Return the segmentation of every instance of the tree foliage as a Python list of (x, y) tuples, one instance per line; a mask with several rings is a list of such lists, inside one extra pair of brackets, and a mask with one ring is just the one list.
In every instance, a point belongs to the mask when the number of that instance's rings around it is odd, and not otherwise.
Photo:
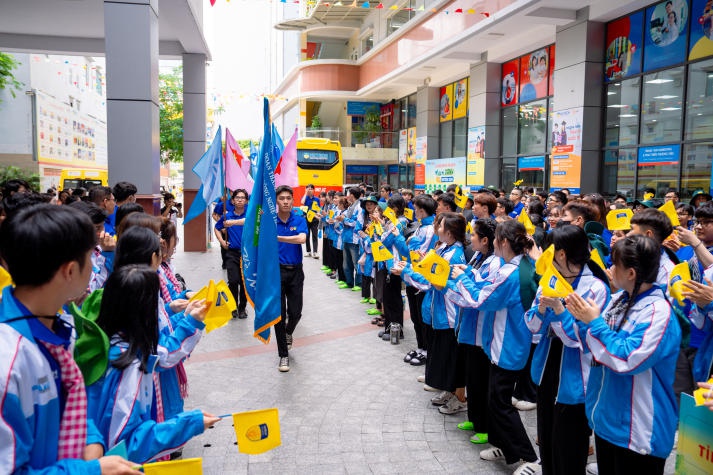
[[(21, 64), (12, 55), (0, 52), (0, 90), (7, 89), (14, 99), (16, 92), (20, 90), (23, 84), (16, 79), (13, 74), (13, 70)], [(2, 101), (0, 98), (0, 104)]]
[(40, 184), (40, 178), (38, 173), (33, 173), (21, 168), (14, 166), (8, 166), (6, 167), (0, 167), (0, 184), (3, 184), (9, 180), (14, 179), (19, 179), (27, 181), (30, 185), (33, 191), (38, 191)]
[(160, 141), (161, 159), (164, 164), (169, 161), (176, 162), (183, 162), (183, 76), (182, 67), (175, 67), (171, 73), (159, 75), (160, 125)]

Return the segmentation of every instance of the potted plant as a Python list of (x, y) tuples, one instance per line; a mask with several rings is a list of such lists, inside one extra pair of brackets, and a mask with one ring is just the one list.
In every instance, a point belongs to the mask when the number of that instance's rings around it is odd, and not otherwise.
[(313, 136), (317, 137), (321, 137), (322, 135), (322, 123), (320, 118), (318, 115), (314, 115), (311, 122), (311, 127), (313, 134)]

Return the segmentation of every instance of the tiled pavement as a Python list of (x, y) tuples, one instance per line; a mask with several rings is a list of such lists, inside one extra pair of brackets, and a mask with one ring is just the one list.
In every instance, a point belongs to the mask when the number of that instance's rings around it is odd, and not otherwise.
[[(291, 370), (287, 373), (277, 372), (277, 350), (274, 341), (265, 346), (252, 336), (252, 308), (248, 320), (233, 320), (225, 327), (204, 336), (186, 367), (190, 385), (186, 409), (201, 408), (216, 415), (277, 406), (280, 414), (282, 445), (271, 452), (250, 456), (238, 453), (231, 421), (226, 419), (188, 443), (184, 450), (184, 457), (202, 457), (205, 474), (328, 473), (464, 473), (489, 474), (512, 473), (513, 466), (479, 460), (479, 450), (484, 447), (471, 444), (468, 439), (470, 434), (457, 429), (455, 425), (466, 417), (464, 413), (453, 416), (443, 416), (429, 402), (434, 393), (424, 391), (416, 379), (424, 370), (404, 363), (401, 358), (415, 343), (412, 325), (407, 321), (405, 327), (406, 339), (396, 346), (377, 338), (378, 327), (371, 325), (357, 293), (339, 289), (319, 271), (320, 261), (305, 258), (305, 302), (302, 320), (296, 329), (294, 346), (290, 352)], [(217, 248), (204, 253), (177, 253), (173, 263), (192, 288), (198, 288), (211, 279), (225, 278)], [(535, 410), (520, 414), (533, 441), (535, 433)], [(673, 473), (673, 459), (669, 457), (666, 473)]]

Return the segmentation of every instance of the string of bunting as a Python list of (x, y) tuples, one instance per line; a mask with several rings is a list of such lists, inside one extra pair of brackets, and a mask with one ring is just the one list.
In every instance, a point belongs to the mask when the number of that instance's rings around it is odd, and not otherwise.
[[(322, 2), (320, 4), (326, 7), (334, 6), (335, 7), (345, 7), (371, 9), (384, 9), (386, 8), (382, 2), (378, 2), (360, 1), (354, 0), (350, 3), (345, 3), (340, 0), (334, 2)], [(452, 13), (469, 15), (478, 14), (486, 18), (490, 17), (490, 12), (477, 12), (472, 8), (466, 9), (458, 8), (454, 10), (445, 10), (441, 12), (447, 15)], [(302, 4), (306, 3), (307, 6), (313, 8), (319, 4), (313, 0), (303, 1), (305, 0), (278, 0), (282, 3)], [(396, 5), (392, 5), (387, 9), (391, 10), (412, 11), (426, 11), (424, 4), (417, 8), (407, 7), (400, 7)], [(214, 6), (217, 0), (209, 0), (211, 5)], [(434, 7), (429, 10), (434, 13), (439, 12)], [(228, 4), (231, 0), (225, 0)]]

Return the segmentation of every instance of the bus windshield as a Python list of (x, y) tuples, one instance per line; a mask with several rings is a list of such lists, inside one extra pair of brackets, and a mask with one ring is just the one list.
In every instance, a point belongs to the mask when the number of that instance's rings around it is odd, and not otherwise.
[(336, 151), (332, 150), (315, 150), (297, 149), (297, 162), (299, 167), (306, 169), (330, 169), (338, 164), (338, 156)]

